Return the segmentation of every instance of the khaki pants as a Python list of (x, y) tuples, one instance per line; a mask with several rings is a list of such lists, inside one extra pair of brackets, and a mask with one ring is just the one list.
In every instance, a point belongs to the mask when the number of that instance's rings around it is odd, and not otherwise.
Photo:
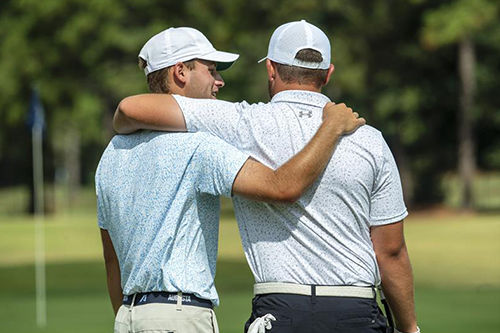
[(116, 317), (114, 332), (117, 333), (183, 333), (219, 333), (218, 326), (215, 313), (212, 309), (194, 306), (156, 303), (136, 306), (121, 305)]

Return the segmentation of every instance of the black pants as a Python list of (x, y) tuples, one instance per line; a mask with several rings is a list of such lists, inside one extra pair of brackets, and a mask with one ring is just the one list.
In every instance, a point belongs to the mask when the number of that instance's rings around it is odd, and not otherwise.
[(287, 294), (268, 294), (256, 296), (252, 302), (252, 315), (245, 325), (245, 333), (247, 332), (250, 325), (255, 319), (269, 313), (277, 319), (271, 322), (273, 328), (267, 332), (274, 333), (385, 333), (390, 332), (386, 319), (378, 306), (375, 298), (371, 299), (348, 297), (340, 297), (320, 296), (316, 297)]

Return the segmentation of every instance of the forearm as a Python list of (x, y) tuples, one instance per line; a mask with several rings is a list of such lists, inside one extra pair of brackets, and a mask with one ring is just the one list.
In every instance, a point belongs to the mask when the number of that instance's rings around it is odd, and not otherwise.
[(380, 270), (383, 291), (390, 306), (393, 312), (397, 329), (402, 332), (417, 332), (417, 325), (414, 301), (414, 294), (412, 270), (406, 246), (404, 246), (398, 254), (377, 257)]
[(112, 305), (115, 315), (117, 314), (118, 310), (122, 304), (123, 296), (121, 285), (120, 270), (118, 262), (113, 262), (111, 263), (106, 263), (107, 283), (108, 291)]
[(140, 129), (145, 129), (163, 131), (186, 131), (186, 126), (182, 112), (174, 98), (168, 94), (143, 94), (129, 97), (122, 100), (116, 109), (113, 121), (113, 125), (117, 133), (122, 134), (128, 134), (136, 131)]

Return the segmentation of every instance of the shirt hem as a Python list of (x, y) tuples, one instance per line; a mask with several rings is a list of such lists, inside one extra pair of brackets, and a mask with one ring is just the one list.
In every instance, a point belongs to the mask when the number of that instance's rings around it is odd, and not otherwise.
[(409, 215), (409, 214), (406, 208), (405, 211), (402, 213), (393, 217), (385, 219), (371, 219), (372, 223), (371, 224), (372, 226), (383, 225), (394, 223), (398, 222), (402, 220)]

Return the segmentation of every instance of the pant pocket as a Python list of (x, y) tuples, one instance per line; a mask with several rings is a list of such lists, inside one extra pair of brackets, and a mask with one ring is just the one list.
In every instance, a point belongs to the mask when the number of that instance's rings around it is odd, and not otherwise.
[(345, 314), (339, 318), (338, 318), (336, 326), (339, 328), (357, 328), (368, 327), (376, 324), (376, 317), (377, 313), (373, 313), (373, 311), (352, 311), (351, 313)]
[(128, 308), (122, 305), (119, 309), (119, 310), (115, 318), (114, 331), (114, 333), (128, 333), (129, 331), (129, 319), (128, 317), (129, 313)]
[(337, 323), (337, 327), (342, 328), (356, 328), (367, 327), (373, 325), (375, 322), (375, 320), (371, 318), (367, 317), (362, 317), (364, 318), (357, 318), (343, 319), (338, 321)]
[(292, 322), (292, 318), (289, 318), (289, 317), (277, 314), (272, 314), (274, 313), (270, 312), (276, 319), (276, 321), (271, 321), (271, 325), (274, 326), (291, 326), (293, 321)]
[(215, 312), (212, 310), (211, 309), (212, 323), (213, 329), (213, 333), (219, 333), (218, 323), (217, 320)]
[(128, 325), (124, 323), (119, 322), (115, 322), (114, 329), (114, 333), (128, 333), (129, 331), (129, 325)]

